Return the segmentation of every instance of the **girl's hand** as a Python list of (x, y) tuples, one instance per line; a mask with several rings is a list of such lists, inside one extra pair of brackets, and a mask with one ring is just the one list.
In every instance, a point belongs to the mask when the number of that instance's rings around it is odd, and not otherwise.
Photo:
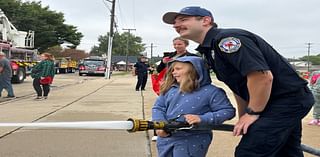
[(186, 122), (187, 122), (192, 125), (192, 124), (196, 124), (201, 122), (200, 116), (198, 115), (186, 114), (188, 115), (184, 115), (184, 116), (186, 120)]
[(156, 130), (156, 134), (161, 137), (166, 137), (170, 135), (163, 130)]

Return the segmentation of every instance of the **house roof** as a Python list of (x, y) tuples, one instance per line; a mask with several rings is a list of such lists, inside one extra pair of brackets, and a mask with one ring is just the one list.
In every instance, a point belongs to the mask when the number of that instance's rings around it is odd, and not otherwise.
[[(124, 61), (125, 63), (126, 59), (126, 56), (112, 56), (112, 63), (119, 63), (117, 62)], [(133, 63), (137, 62), (137, 57), (139, 56), (128, 56), (128, 63)]]

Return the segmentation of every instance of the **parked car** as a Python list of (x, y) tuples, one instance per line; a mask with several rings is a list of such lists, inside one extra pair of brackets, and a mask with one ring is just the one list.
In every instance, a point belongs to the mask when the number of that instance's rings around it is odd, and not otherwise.
[(79, 76), (82, 76), (83, 74), (90, 75), (98, 75), (103, 76), (105, 75), (106, 65), (106, 61), (103, 59), (96, 59), (89, 58), (82, 60), (79, 65)]

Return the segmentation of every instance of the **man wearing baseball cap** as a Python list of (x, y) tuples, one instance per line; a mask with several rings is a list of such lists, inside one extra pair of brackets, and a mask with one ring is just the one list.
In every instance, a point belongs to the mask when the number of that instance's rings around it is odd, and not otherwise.
[(236, 124), (233, 132), (234, 136), (243, 135), (242, 138), (235, 151), (235, 157), (269, 157), (273, 156), (302, 157), (303, 155), (301, 148), (301, 137), (302, 127), (301, 120), (310, 110), (314, 102), (314, 98), (307, 86), (307, 81), (303, 80), (283, 57), (265, 41), (260, 37), (253, 33), (240, 29), (222, 29), (218, 28), (214, 21), (212, 13), (206, 9), (196, 6), (182, 8), (179, 12), (169, 12), (163, 15), (163, 22), (173, 25), (176, 31), (181, 37), (192, 40), (199, 43), (197, 50), (204, 56), (209, 67), (215, 72), (218, 79), (226, 84), (233, 91), (238, 106), (239, 120)]

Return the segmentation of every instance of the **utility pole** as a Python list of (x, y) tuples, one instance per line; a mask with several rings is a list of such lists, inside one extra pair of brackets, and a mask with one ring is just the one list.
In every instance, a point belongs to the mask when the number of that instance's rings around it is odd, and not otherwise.
[(112, 55), (111, 51), (112, 53), (112, 44), (114, 32), (113, 33), (114, 24), (115, 8), (115, 4), (116, 0), (106, 0), (111, 3), (112, 3), (111, 16), (110, 29), (108, 42), (107, 59), (107, 67), (106, 71), (105, 76), (106, 79), (110, 79), (111, 69)]
[(151, 52), (150, 61), (152, 64), (153, 51), (153, 43), (151, 43), (151, 47), (149, 48), (151, 48)]
[(135, 31), (137, 29), (133, 29), (127, 28), (129, 29), (124, 29), (122, 30), (128, 31), (127, 40), (127, 44), (126, 59), (126, 65), (125, 70), (128, 71), (128, 61), (129, 47), (129, 41), (130, 31), (133, 31), (131, 30)]
[(307, 43), (308, 47), (308, 51), (307, 60), (307, 71), (310, 72), (310, 52), (311, 44), (313, 43)]
[[(152, 62), (153, 52), (153, 48), (158, 47), (153, 45), (155, 44), (151, 43), (150, 46), (144, 46), (145, 50), (146, 49), (150, 47), (151, 48), (150, 52), (151, 52), (150, 60), (150, 64)], [(148, 51), (145, 52), (148, 57)]]
[(153, 48), (158, 47), (153, 45), (155, 44), (151, 43), (150, 47), (151, 51), (150, 49), (151, 54), (150, 58), (150, 62), (153, 63)]

